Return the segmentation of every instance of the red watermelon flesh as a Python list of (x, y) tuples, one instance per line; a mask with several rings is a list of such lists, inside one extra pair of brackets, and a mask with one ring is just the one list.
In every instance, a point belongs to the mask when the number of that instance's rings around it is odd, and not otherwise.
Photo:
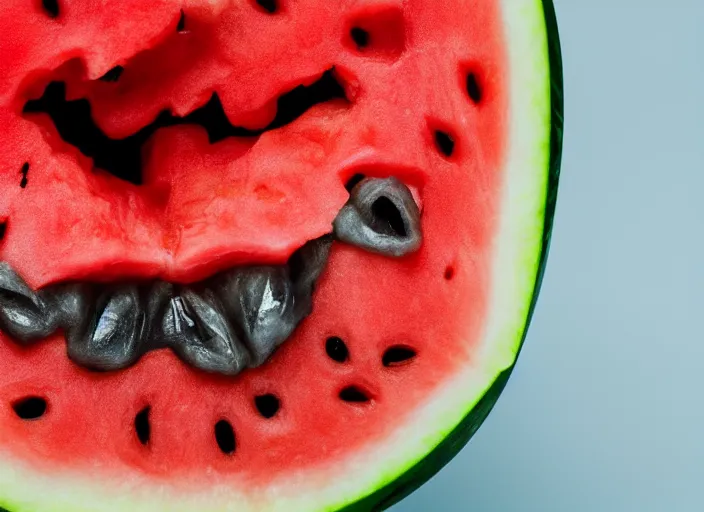
[[(346, 478), (341, 463), (392, 437), (455, 373), (481, 363), (478, 353), (490, 305), (493, 257), (505, 190), (511, 79), (503, 8), (499, 1), (439, 2), (432, 0), (389, 1), (107, 0), (102, 2), (5, 0), (0, 7), (0, 217), (4, 224), (0, 255), (35, 289), (72, 280), (109, 282), (154, 278), (190, 284), (237, 265), (282, 263), (307, 242), (327, 233), (349, 195), (344, 185), (355, 175), (397, 178), (411, 189), (422, 211), (423, 246), (417, 253), (395, 260), (335, 241), (325, 271), (317, 284), (311, 314), (265, 365), (230, 378), (193, 370), (168, 351), (152, 351), (129, 369), (99, 374), (69, 361), (62, 333), (26, 348), (0, 335), (0, 450), (32, 475), (76, 475), (82, 486), (166, 488), (175, 496), (225, 487), (256, 497), (241, 510), (274, 510), (256, 492), (269, 493), (272, 485), (327, 473), (334, 483)], [(35, 107), (56, 81), (63, 84), (66, 102), (87, 100), (93, 121), (107, 139), (133, 138), (160, 117), (178, 121), (155, 129), (135, 148), (139, 164), (108, 172), (61, 134), (55, 119)], [(236, 135), (213, 141), (205, 127), (179, 122), (208, 107), (215, 96)], [(340, 90), (280, 123), (283, 97), (327, 83)], [(17, 406), (28, 397), (42, 397), (48, 408), (34, 422), (17, 417)]]

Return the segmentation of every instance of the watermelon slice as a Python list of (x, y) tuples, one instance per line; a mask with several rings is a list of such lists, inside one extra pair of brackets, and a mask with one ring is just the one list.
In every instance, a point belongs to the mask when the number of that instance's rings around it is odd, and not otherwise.
[(0, 506), (10, 511), (276, 511), (383, 510), (404, 497), (442, 467), (465, 444), (491, 410), (516, 361), (544, 271), (556, 197), (562, 134), (561, 60), (554, 12), (550, 0), (485, 0), (465, 3), (428, 0), (321, 1), (317, 0), (5, 0), (0, 3), (0, 471)]

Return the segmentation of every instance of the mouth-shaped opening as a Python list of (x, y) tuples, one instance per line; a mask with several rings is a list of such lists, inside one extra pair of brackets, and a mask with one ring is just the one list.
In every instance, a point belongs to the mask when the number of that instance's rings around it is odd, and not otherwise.
[[(7, 263), (0, 263), (0, 329), (19, 343), (28, 344), (41, 340), (60, 329), (65, 335), (69, 357), (83, 367), (101, 371), (116, 370), (129, 367), (149, 350), (169, 348), (188, 364), (203, 371), (235, 376), (246, 368), (260, 366), (289, 338), (302, 320), (312, 312), (315, 284), (325, 269), (333, 239), (388, 257), (401, 257), (417, 251), (421, 245), (420, 212), (410, 191), (400, 180), (393, 178), (364, 178), (351, 189), (349, 202), (342, 208), (334, 224), (332, 233), (310, 241), (294, 252), (285, 264), (234, 267), (196, 283), (182, 285), (161, 281), (141, 283), (120, 281), (112, 283), (68, 282), (54, 284), (40, 290), (33, 290)], [(346, 360), (344, 344), (326, 349), (339, 361)], [(348, 401), (360, 401), (353, 395)]]
[[(276, 116), (267, 126), (259, 130), (252, 130), (232, 125), (228, 119), (218, 94), (214, 93), (206, 104), (183, 117), (178, 117), (164, 110), (153, 122), (126, 138), (114, 139), (105, 134), (92, 118), (90, 102), (86, 99), (66, 100), (66, 82), (53, 81), (48, 84), (40, 98), (27, 101), (22, 110), (30, 120), (33, 114), (47, 114), (62, 140), (93, 160), (94, 166), (128, 182), (138, 185), (142, 184), (142, 172), (143, 168), (142, 151), (143, 147), (156, 131), (162, 128), (179, 125), (195, 125), (204, 127), (212, 144), (229, 137), (256, 137), (268, 131), (280, 128), (295, 121), (316, 105), (336, 100), (348, 101), (342, 84), (332, 68), (322, 73), (321, 77), (309, 86), (299, 85), (276, 99)], [(101, 80), (115, 81), (119, 79), (121, 67), (117, 67), (106, 74)]]
[(55, 284), (40, 290), (33, 290), (5, 263), (0, 263), (0, 329), (18, 342), (27, 344), (42, 339), (59, 330), (64, 332), (70, 358), (80, 365), (98, 371), (116, 370), (130, 366), (149, 350), (170, 348), (190, 365), (208, 372), (235, 375), (245, 368), (259, 366), (289, 337), (301, 320), (311, 312), (314, 287), (326, 265), (332, 241), (330, 234), (309, 242), (295, 252), (287, 264), (235, 267), (197, 283), (182, 285), (161, 281), (121, 281), (113, 283), (68, 282)]
[[(189, 365), (203, 371), (231, 376), (264, 363), (312, 311), (315, 283), (324, 270), (333, 240), (388, 257), (401, 257), (418, 250), (421, 242), (419, 211), (411, 191), (397, 178), (366, 177), (361, 173), (347, 182), (349, 200), (336, 215), (328, 233), (302, 245), (285, 262), (254, 258), (244, 264), (233, 262), (185, 282), (164, 274), (150, 274), (148, 280), (117, 279), (95, 282), (82, 275), (54, 280), (39, 290), (31, 288), (9, 265), (0, 262), (0, 329), (21, 344), (32, 344), (60, 330), (65, 336), (69, 358), (81, 366), (96, 371), (119, 370), (133, 365), (149, 350), (170, 349)], [(144, 197), (158, 189), (150, 186), (153, 169), (168, 175), (170, 167), (155, 165), (160, 136), (191, 134), (186, 130), (156, 134), (161, 129), (185, 125), (201, 127), (211, 145), (231, 137), (252, 139), (295, 122), (315, 106), (330, 102), (349, 104), (345, 86), (333, 67), (320, 67), (319, 74), (289, 77), (276, 88), (238, 109), (228, 90), (216, 84), (200, 84), (197, 91), (190, 91), (185, 104), (160, 102), (143, 117), (134, 118), (116, 128), (112, 118), (127, 120), (135, 112), (112, 104), (101, 93), (112, 99), (125, 91), (137, 91), (145, 83), (128, 59), (96, 80), (85, 80), (85, 63), (75, 60), (29, 86), (21, 101), (23, 117), (41, 126), (48, 142), (56, 152), (82, 153), (87, 159), (78, 159), (80, 171), (102, 170), (123, 181), (123, 185), (143, 185)], [(148, 444), (148, 417), (146, 412), (136, 425), (142, 444)], [(29, 164), (22, 168), (21, 188), (25, 186)], [(228, 143), (218, 147), (229, 160)], [(172, 251), (174, 244), (169, 238), (162, 245)], [(110, 179), (108, 186), (120, 189), (119, 182)], [(249, 128), (233, 124), (230, 119), (249, 124)], [(202, 188), (203, 195), (213, 195), (212, 188)], [(202, 152), (207, 143), (203, 140), (197, 149)], [(154, 232), (171, 236), (169, 229)], [(182, 15), (177, 28), (180, 32), (184, 23)], [(275, 414), (264, 407), (263, 415)], [(173, 194), (175, 204), (183, 197)], [(146, 146), (154, 137), (154, 146)]]

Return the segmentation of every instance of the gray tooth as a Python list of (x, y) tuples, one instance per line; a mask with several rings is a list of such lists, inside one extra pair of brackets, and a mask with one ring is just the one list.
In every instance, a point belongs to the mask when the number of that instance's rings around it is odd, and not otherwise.
[[(81, 324), (75, 324), (68, 329), (67, 338), (69, 357), (80, 365), (93, 369), (107, 371), (128, 367), (138, 359), (141, 354), (141, 344), (144, 333), (145, 314), (138, 288), (134, 286), (123, 286), (104, 296), (97, 302), (103, 306), (83, 317), (87, 319)], [(81, 304), (81, 298), (74, 297), (76, 305)]]
[(308, 242), (295, 252), (289, 260), (288, 264), (291, 278), (297, 290), (306, 290), (311, 289), (325, 268), (329, 255), (332, 243), (332, 235), (327, 235), (322, 237)]
[(95, 303), (95, 290), (92, 285), (85, 283), (69, 283), (58, 285), (44, 290), (40, 293), (45, 302), (57, 317), (60, 326), (67, 331), (74, 328), (82, 326), (87, 322), (91, 304)]
[(33, 291), (18, 274), (16, 274), (8, 264), (3, 261), (0, 265), (0, 329), (18, 342), (25, 344), (48, 337), (58, 328), (58, 318), (47, 305), (41, 296)]
[(326, 236), (310, 241), (293, 254), (289, 260), (288, 265), (295, 292), (294, 302), (296, 319), (298, 323), (312, 312), (312, 297), (315, 284), (326, 266), (332, 244), (332, 235)]
[(170, 299), (165, 308), (163, 316), (161, 320), (161, 328), (160, 333), (164, 343), (168, 346), (174, 346), (187, 342), (190, 337), (197, 336), (195, 321), (186, 309), (180, 296), (175, 296)]
[(190, 289), (183, 289), (179, 295), (171, 298), (164, 312), (161, 324), (161, 335), (168, 346), (188, 363), (204, 371), (232, 375), (240, 373), (249, 363), (249, 354), (236, 336), (214, 294), (209, 289), (199, 294)]
[(334, 234), (339, 240), (385, 256), (401, 257), (416, 251), (420, 248), (422, 241), (420, 225), (420, 213), (411, 193), (405, 185), (394, 177), (384, 179), (376, 178), (365, 178), (352, 189), (349, 202), (342, 208), (334, 222)]
[(164, 331), (164, 315), (169, 312), (169, 304), (176, 292), (173, 284), (162, 281), (156, 281), (151, 287), (148, 293), (148, 298), (145, 309), (146, 313), (145, 338), (144, 351), (164, 348), (168, 346)]
[(275, 350), (281, 344), (291, 335), (300, 320), (294, 310), (295, 303), (293, 286), (286, 266), (268, 266), (243, 268), (232, 271), (224, 275), (220, 287), (220, 294), (224, 301), (228, 310), (233, 314), (238, 326), (242, 330), (244, 340), (253, 356), (249, 366), (255, 367), (264, 363)]

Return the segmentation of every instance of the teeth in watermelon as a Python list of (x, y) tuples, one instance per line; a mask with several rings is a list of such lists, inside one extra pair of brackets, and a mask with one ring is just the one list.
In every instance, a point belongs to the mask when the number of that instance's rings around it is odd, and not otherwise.
[[(234, 375), (249, 367), (260, 367), (288, 339), (302, 320), (311, 313), (315, 283), (325, 268), (333, 239), (331, 234), (305, 243), (284, 265), (236, 267), (213, 277), (202, 284), (178, 288), (161, 280), (141, 287), (135, 284), (109, 285), (101, 290), (89, 283), (58, 284), (37, 292), (33, 291), (7, 263), (0, 264), (0, 328), (21, 343), (29, 343), (47, 337), (59, 328), (65, 329), (69, 357), (83, 367), (103, 371), (117, 370), (133, 365), (146, 351), (168, 347), (191, 366), (207, 372)], [(399, 257), (416, 251), (421, 244), (420, 213), (410, 190), (396, 178), (363, 178), (352, 188), (349, 201), (341, 210), (334, 224), (334, 236), (341, 241), (387, 256)]]
[(331, 237), (327, 236), (307, 243), (292, 256), (287, 266), (272, 266), (236, 269), (225, 274), (220, 282), (219, 293), (241, 330), (245, 342), (251, 351), (252, 357), (251, 366), (258, 366), (265, 362), (277, 347), (281, 345), (292, 333), (296, 326), (312, 311), (312, 296), (314, 283), (322, 272), (325, 266), (332, 241)]
[(238, 339), (232, 326), (211, 290), (199, 294), (190, 289), (183, 289), (178, 296), (171, 299), (162, 320), (164, 342), (172, 348), (184, 361), (201, 370), (228, 375), (235, 375), (244, 369), (250, 361), (249, 353)]
[(95, 301), (96, 291), (95, 287), (89, 283), (68, 283), (54, 286), (41, 291), (40, 293), (53, 310), (57, 316), (59, 325), (71, 328), (79, 328), (85, 321), (85, 312), (90, 310), (91, 304)]
[(127, 367), (138, 358), (143, 336), (145, 320), (144, 306), (141, 299), (139, 289), (132, 284), (105, 293), (97, 302), (97, 306), (85, 316), (82, 325), (75, 325), (69, 328), (67, 336), (68, 352), (72, 360), (86, 367), (99, 370), (112, 370)]
[(44, 300), (29, 287), (14, 271), (7, 263), (0, 263), (0, 329), (10, 335), (15, 339), (21, 342), (29, 342), (47, 337), (58, 327), (57, 318), (50, 310)]
[(352, 188), (350, 200), (341, 210), (334, 223), (335, 236), (340, 240), (370, 251), (396, 257), (401, 257), (419, 249), (422, 241), (420, 226), (420, 211), (409, 189), (395, 177), (385, 179), (371, 178), (363, 179)]
[[(330, 251), (333, 239), (329, 234), (305, 244), (291, 256), (288, 263), (292, 281), (293, 281), (298, 294), (308, 293), (312, 295), (312, 288), (316, 281), (324, 270)], [(296, 304), (296, 308), (304, 314), (309, 314), (310, 309), (301, 309), (304, 302), (299, 299)]]
[(244, 338), (252, 353), (252, 365), (258, 366), (265, 362), (274, 350), (288, 338), (300, 320), (295, 313), (294, 308), (295, 299), (293, 285), (286, 267), (253, 267), (233, 270), (225, 275), (221, 295), (242, 330)]

